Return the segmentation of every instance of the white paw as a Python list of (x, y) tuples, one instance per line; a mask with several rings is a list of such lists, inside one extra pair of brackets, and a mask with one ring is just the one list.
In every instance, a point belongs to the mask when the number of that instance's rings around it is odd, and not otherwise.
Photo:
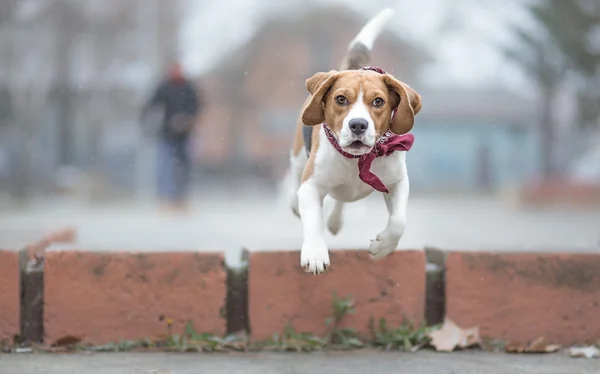
[(382, 233), (372, 240), (369, 248), (370, 253), (374, 260), (380, 259), (388, 255), (394, 251), (397, 247), (399, 242), (399, 238), (397, 239), (391, 238)]
[(307, 272), (314, 274), (321, 274), (330, 266), (330, 262), (327, 245), (323, 242), (317, 241), (309, 241), (305, 240), (302, 246), (301, 253), (301, 265), (305, 270)]

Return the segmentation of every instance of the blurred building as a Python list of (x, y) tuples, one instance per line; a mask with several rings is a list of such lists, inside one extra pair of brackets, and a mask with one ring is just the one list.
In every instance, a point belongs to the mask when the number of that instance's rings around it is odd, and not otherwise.
[[(198, 164), (202, 173), (213, 176), (255, 175), (277, 182), (287, 167), (290, 144), (300, 108), (307, 94), (303, 82), (314, 73), (337, 68), (349, 43), (367, 19), (341, 7), (312, 9), (304, 14), (271, 20), (263, 25), (248, 44), (225, 58), (200, 80), (210, 102), (196, 142)], [(383, 34), (375, 45), (372, 63), (384, 68), (419, 91), (423, 96), (424, 108), (414, 129), (416, 141), (408, 159), (413, 184), (417, 190), (462, 190), (497, 189), (509, 183), (519, 183), (537, 171), (537, 137), (535, 131), (534, 105), (524, 98), (496, 89), (470, 91), (461, 87), (445, 91), (429, 89), (419, 82), (419, 70), (431, 60), (424, 50), (394, 35)]]
[[(305, 14), (292, 14), (285, 18), (271, 19), (261, 26), (247, 45), (227, 56), (210, 71), (199, 79), (209, 103), (196, 143), (198, 165), (204, 173), (210, 173), (212, 177), (236, 175), (257, 175), (275, 181), (284, 173), (289, 157), (289, 149), (300, 108), (307, 95), (304, 83), (314, 73), (338, 68), (349, 43), (368, 19), (343, 7), (329, 7), (308, 10)], [(373, 56), (373, 63), (383, 67), (390, 72), (418, 87), (417, 77), (419, 69), (430, 57), (417, 46), (412, 45), (396, 36), (387, 34), (378, 38)]]
[[(132, 193), (144, 184), (152, 187), (152, 154), (141, 150), (139, 114), (141, 106), (160, 76), (164, 61), (177, 51), (179, 26), (182, 15), (179, 1), (145, 0), (23, 0), (0, 2), (0, 191), (10, 189), (17, 195), (32, 189), (54, 191), (83, 183), (101, 192)], [(227, 55), (211, 70), (198, 78), (198, 85), (208, 105), (200, 121), (194, 146), (198, 169), (198, 182), (227, 183), (234, 178), (258, 178), (271, 184), (277, 183), (287, 167), (289, 150), (300, 107), (306, 97), (305, 80), (316, 72), (338, 68), (348, 44), (368, 19), (342, 6), (307, 9), (304, 13), (269, 19), (261, 25), (247, 44)], [(396, 35), (384, 34), (376, 42), (372, 62), (412, 85), (423, 96), (424, 106), (414, 129), (416, 141), (408, 159), (414, 191), (496, 189), (510, 183), (521, 183), (537, 173), (537, 138), (534, 118), (535, 106), (524, 98), (493, 88), (475, 91), (462, 87), (444, 91), (425, 86), (420, 79), (423, 69), (433, 59), (426, 50)]]
[(412, 131), (415, 136), (415, 143), (407, 159), (413, 191), (491, 191), (522, 184), (535, 176), (539, 169), (538, 133), (536, 127), (536, 108), (534, 102), (504, 90), (491, 88), (487, 89), (471, 90), (461, 87), (450, 90), (425, 89), (420, 92), (423, 97), (423, 109), (417, 117), (416, 124)]
[[(28, 190), (46, 190), (63, 187), (75, 180), (86, 180), (93, 185), (117, 186), (122, 189), (132, 189), (139, 123), (139, 107), (152, 85), (157, 79), (165, 60), (177, 49), (178, 23), (181, 17), (180, 0), (165, 2), (158, 0), (44, 0), (22, 0), (18, 1), (2, 1), (0, 5), (0, 96), (7, 98), (3, 102), (8, 104), (0, 107), (0, 153), (7, 162), (0, 164), (0, 183), (10, 188), (17, 194), (26, 194)], [(84, 171), (79, 173), (63, 173), (67, 170)]]

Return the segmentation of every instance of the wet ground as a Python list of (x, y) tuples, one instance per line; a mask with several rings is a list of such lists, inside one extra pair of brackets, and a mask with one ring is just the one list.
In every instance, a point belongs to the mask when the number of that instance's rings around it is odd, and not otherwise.
[[(189, 214), (182, 216), (163, 215), (152, 202), (128, 202), (92, 204), (70, 200), (50, 199), (38, 201), (27, 209), (5, 209), (0, 212), (0, 247), (17, 248), (28, 241), (32, 231), (41, 232), (67, 225), (76, 225), (80, 231), (76, 249), (121, 251), (127, 250), (162, 251), (188, 250), (211, 251), (225, 251), (228, 263), (238, 263), (241, 248), (256, 250), (291, 250), (300, 248), (302, 239), (300, 222), (278, 198), (264, 193), (244, 194), (212, 192), (197, 194)], [(409, 202), (407, 230), (400, 243), (400, 248), (415, 249), (432, 246), (448, 249), (472, 250), (487, 249), (507, 251), (528, 251), (547, 250), (570, 251), (600, 251), (600, 211), (566, 210), (546, 210), (530, 211), (518, 209), (500, 198), (460, 195), (456, 196), (412, 196)], [(386, 226), (387, 213), (382, 197), (374, 195), (365, 200), (350, 204), (346, 207), (343, 228), (337, 237), (329, 236), (328, 241), (331, 249), (365, 249), (373, 237)]]
[(595, 374), (600, 373), (600, 359), (579, 359), (571, 358), (562, 353), (547, 355), (514, 355), (474, 352), (437, 353), (429, 351), (414, 353), (388, 353), (372, 351), (300, 354), (277, 354), (273, 353), (245, 354), (178, 354), (156, 353), (117, 353), (85, 355), (81, 354), (44, 354), (0, 355), (0, 374), (169, 374), (195, 374), (199, 373), (222, 374), (307, 374), (317, 373), (340, 374), (500, 374)]

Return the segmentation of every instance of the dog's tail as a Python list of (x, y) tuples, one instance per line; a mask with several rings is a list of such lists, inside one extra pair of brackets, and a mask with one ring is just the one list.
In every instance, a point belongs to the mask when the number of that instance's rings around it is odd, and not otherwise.
[(341, 66), (341, 70), (355, 70), (360, 68), (369, 64), (371, 56), (371, 52), (374, 43), (388, 21), (392, 18), (394, 11), (392, 8), (386, 8), (366, 23), (357, 35), (350, 43), (344, 60)]

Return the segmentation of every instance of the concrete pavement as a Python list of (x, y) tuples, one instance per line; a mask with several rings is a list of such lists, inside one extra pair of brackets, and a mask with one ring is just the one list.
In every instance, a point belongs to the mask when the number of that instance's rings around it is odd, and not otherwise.
[[(224, 251), (229, 264), (239, 263), (240, 248), (271, 250), (299, 249), (302, 239), (300, 222), (278, 198), (264, 193), (241, 194), (212, 192), (198, 195), (193, 204), (193, 209), (187, 216), (171, 217), (160, 214), (154, 204), (146, 202), (109, 203), (92, 205), (71, 200), (43, 200), (24, 210), (0, 210), (0, 247), (17, 248), (25, 243), (29, 231), (41, 232), (67, 225), (76, 225), (80, 231), (76, 249), (121, 251), (125, 250), (168, 251), (179, 250)], [(410, 197), (407, 229), (399, 248), (422, 248), (426, 246), (466, 250), (487, 249), (533, 251), (538, 250), (585, 251), (600, 251), (600, 211), (519, 211), (498, 198), (462, 195), (463, 196)], [(343, 228), (337, 237), (327, 236), (331, 249), (364, 249), (376, 234), (386, 226), (387, 213), (383, 199), (375, 194), (365, 200), (350, 204), (346, 207)]]
[(424, 351), (416, 353), (405, 353), (370, 351), (348, 352), (297, 354), (293, 353), (225, 354), (116, 353), (100, 354), (26, 354), (0, 355), (0, 374), (169, 374), (195, 374), (199, 373), (222, 374), (302, 374), (307, 373), (358, 374), (497, 374), (600, 374), (600, 359), (573, 359), (562, 353), (547, 355), (512, 355), (481, 352), (469, 352), (439, 353)]

